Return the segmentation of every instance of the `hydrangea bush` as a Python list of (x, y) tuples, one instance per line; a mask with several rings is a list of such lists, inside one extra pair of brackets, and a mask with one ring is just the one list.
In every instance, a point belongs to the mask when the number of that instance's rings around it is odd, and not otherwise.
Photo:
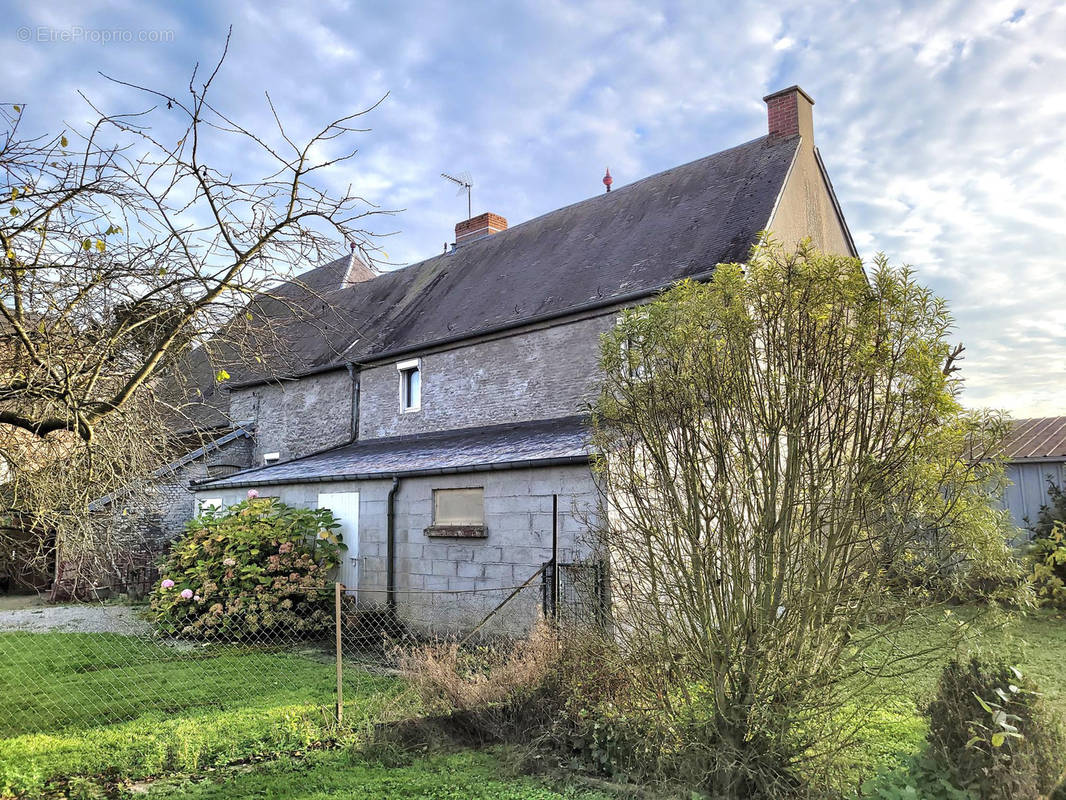
[(344, 546), (338, 530), (340, 524), (329, 509), (293, 508), (273, 498), (260, 498), (253, 490), (246, 501), (223, 509), (206, 509), (187, 525), (186, 533), (175, 542), (160, 571), (162, 577), (151, 593), (151, 615), (160, 632), (196, 638), (235, 639), (280, 635), (303, 636), (327, 629), (332, 625), (333, 580)]

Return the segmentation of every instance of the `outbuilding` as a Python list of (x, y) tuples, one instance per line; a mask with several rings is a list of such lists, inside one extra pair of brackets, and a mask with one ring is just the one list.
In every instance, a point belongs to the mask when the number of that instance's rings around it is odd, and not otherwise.
[(1015, 524), (1024, 531), (1037, 521), (1041, 507), (1047, 504), (1049, 483), (1062, 487), (1066, 486), (1066, 416), (1016, 419), (1006, 445), (1006, 472), (1010, 483), (1005, 492), (1005, 503)]

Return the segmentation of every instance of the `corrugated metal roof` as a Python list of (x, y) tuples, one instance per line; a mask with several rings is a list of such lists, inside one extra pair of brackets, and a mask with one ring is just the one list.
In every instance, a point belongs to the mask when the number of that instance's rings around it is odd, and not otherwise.
[(590, 452), (585, 417), (576, 416), (563, 418), (447, 431), (429, 434), (382, 438), (358, 442), (280, 464), (243, 471), (224, 478), (197, 484), (196, 490), (245, 487), (334, 480), (358, 480), (403, 475), (436, 474), (587, 462)]
[(1066, 416), (1015, 420), (1005, 446), (1007, 460), (1014, 461), (1033, 459), (1049, 460), (1066, 459)]

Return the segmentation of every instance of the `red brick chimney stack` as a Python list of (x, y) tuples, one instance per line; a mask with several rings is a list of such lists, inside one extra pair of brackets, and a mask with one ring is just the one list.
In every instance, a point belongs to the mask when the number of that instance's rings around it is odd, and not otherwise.
[(456, 224), (455, 229), (455, 242), (456, 246), (505, 230), (508, 226), (507, 220), (502, 216), (489, 212), (480, 215)]
[(797, 85), (767, 95), (763, 98), (767, 105), (769, 135), (773, 137), (800, 135), (804, 137), (808, 144), (813, 142), (813, 116), (812, 107), (815, 101)]

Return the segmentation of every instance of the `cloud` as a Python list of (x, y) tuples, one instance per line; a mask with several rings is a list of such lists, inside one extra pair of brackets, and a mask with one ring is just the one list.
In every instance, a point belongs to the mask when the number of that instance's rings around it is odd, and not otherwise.
[[(335, 187), (351, 186), (377, 203), (403, 213), (374, 223), (380, 231), (401, 231), (383, 243), (394, 261), (411, 262), (438, 253), (466, 206), (438, 173), (468, 170), (475, 176), (474, 208), (501, 212), (512, 224), (602, 191), (602, 168), (610, 165), (617, 186), (763, 134), (765, 122), (762, 94), (798, 82), (816, 98), (816, 137), (858, 244), (866, 257), (880, 251), (915, 266), (920, 277), (948, 298), (957, 317), (956, 335), (966, 344), (967, 402), (1005, 407), (1019, 415), (1066, 413), (1062, 390), (1066, 357), (1066, 285), (1062, 278), (1062, 226), (1066, 213), (1066, 81), (1066, 10), (1056, 2), (910, 3), (756, 2), (713, 4), (692, 0), (655, 4), (633, 0), (542, 0), (483, 6), (430, 0), (392, 5), (360, 0), (267, 4), (245, 0), (185, 6), (90, 0), (42, 5), (23, 0), (9, 4), (5, 66), (6, 87), (29, 105), (29, 122), (47, 130), (88, 115), (74, 91), (82, 88), (110, 109), (133, 104), (128, 92), (97, 77), (96, 69), (181, 93), (193, 64), (217, 59), (228, 24), (235, 25), (230, 57), (215, 93), (226, 109), (257, 131), (273, 127), (262, 93), (268, 90), (295, 137), (305, 136), (324, 122), (391, 96), (365, 120), (373, 130), (359, 137), (360, 154), (325, 180)], [(14, 40), (20, 25), (65, 31), (75, 28), (174, 31), (167, 43)]]

